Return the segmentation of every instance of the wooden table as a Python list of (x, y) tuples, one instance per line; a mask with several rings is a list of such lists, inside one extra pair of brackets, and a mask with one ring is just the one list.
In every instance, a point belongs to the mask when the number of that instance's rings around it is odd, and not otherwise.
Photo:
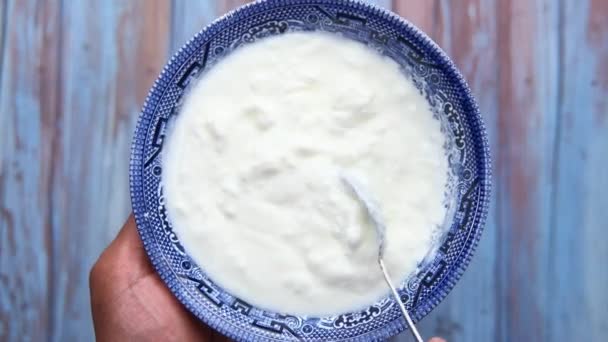
[[(451, 55), (466, 77), (478, 99), (489, 131), (494, 159), (495, 195), (488, 224), (474, 261), (448, 298), (420, 324), (424, 336), (441, 335), (452, 341), (602, 341), (608, 334), (608, 0), (410, 0), (374, 1), (390, 7), (426, 31)], [(89, 341), (93, 340), (88, 293), (88, 270), (129, 213), (128, 170), (130, 138), (142, 103), (161, 67), (175, 50), (213, 18), (238, 5), (240, 1), (124, 0), (0, 0), (0, 341)]]

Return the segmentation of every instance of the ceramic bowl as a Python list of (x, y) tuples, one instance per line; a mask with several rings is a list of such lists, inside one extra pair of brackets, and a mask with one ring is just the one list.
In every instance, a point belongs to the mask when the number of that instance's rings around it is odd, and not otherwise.
[(325, 317), (305, 317), (267, 311), (249, 304), (222, 289), (191, 259), (174, 232), (166, 212), (162, 184), (162, 154), (167, 122), (179, 109), (184, 93), (197, 77), (235, 49), (268, 37), (294, 31), (323, 31), (341, 35), (361, 42), (398, 62), (404, 72), (427, 99), (447, 138), (445, 149), (449, 164), (449, 180), (445, 192), (445, 202), (448, 212), (436, 249), (419, 266), (417, 272), (401, 283), (398, 290), (414, 320), (419, 321), (443, 299), (455, 284), (469, 263), (480, 237), (486, 217), (491, 186), (490, 158), (486, 133), (477, 105), (466, 83), (452, 62), (425, 34), (397, 15), (372, 5), (350, 0), (269, 0), (256, 2), (240, 8), (213, 22), (182, 47), (165, 67), (149, 94), (139, 118), (133, 139), (130, 166), (130, 187), (133, 210), (142, 241), (153, 265), (170, 290), (200, 320), (227, 336), (244, 341), (381, 341), (400, 332), (406, 328), (398, 307), (389, 295), (364, 310)]

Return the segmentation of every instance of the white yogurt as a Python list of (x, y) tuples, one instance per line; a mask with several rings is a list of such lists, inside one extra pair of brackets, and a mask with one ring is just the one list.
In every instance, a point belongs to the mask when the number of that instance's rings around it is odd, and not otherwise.
[(374, 229), (368, 221), (365, 212), (340, 180), (340, 172), (347, 172), (356, 176), (380, 205), (387, 228), (386, 263), (396, 282), (401, 282), (414, 271), (431, 247), (434, 233), (444, 220), (443, 194), (447, 180), (447, 162), (443, 150), (444, 138), (427, 102), (394, 62), (362, 44), (334, 35), (318, 33), (290, 33), (257, 42), (238, 49), (216, 65), (194, 85), (171, 129), (163, 156), (163, 181), (168, 213), (174, 229), (185, 249), (214, 282), (247, 302), (272, 311), (303, 315), (327, 315), (362, 309), (389, 293), (377, 263), (377, 246)]

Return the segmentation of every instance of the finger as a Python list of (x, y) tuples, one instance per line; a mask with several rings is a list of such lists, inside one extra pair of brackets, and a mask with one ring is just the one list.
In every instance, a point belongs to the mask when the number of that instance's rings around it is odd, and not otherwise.
[(110, 244), (110, 248), (113, 245), (118, 245), (135, 255), (135, 254), (140, 255), (145, 253), (137, 228), (135, 220), (133, 214), (131, 214), (117, 235), (114, 241)]
[[(158, 277), (154, 276), (153, 278), (145, 278), (137, 288), (137, 295), (142, 303), (147, 303), (146, 309), (156, 313), (155, 317), (163, 316), (170, 321), (176, 320), (168, 326), (183, 328), (178, 330), (180, 334), (184, 334), (183, 338), (177, 340), (192, 341), (199, 340), (207, 342), (226, 342), (230, 340), (204, 324), (182, 305), (165, 287)], [(127, 257), (129, 262), (144, 263), (126, 273), (131, 274), (131, 282), (135, 281), (140, 279), (134, 279), (136, 275), (135, 270), (146, 271), (139, 274), (141, 276), (153, 273), (153, 269), (144, 250), (142, 242), (139, 235), (133, 215), (130, 215), (127, 221), (112, 244), (112, 248), (116, 248), (123, 253), (123, 257)], [(152, 310), (153, 305), (157, 305), (157, 310)], [(150, 287), (146, 291), (146, 281)], [(159, 313), (164, 310), (164, 314)]]
[[(226, 337), (205, 324), (199, 319), (186, 309), (182, 307), (184, 317), (188, 317), (193, 328), (192, 331), (196, 332), (189, 336), (191, 337), (199, 336), (197, 340), (207, 342), (228, 342), (231, 340)], [(193, 338), (189, 339), (184, 340), (196, 340)]]
[(438, 337), (434, 337), (430, 339), (429, 342), (447, 342), (443, 339)]
[(90, 280), (91, 290), (95, 290), (102, 291), (109, 287), (116, 291), (126, 288), (148, 274), (153, 273), (153, 268), (148, 259), (138, 234), (133, 216), (131, 214), (117, 236), (103, 252), (93, 267), (90, 276)]
[(143, 246), (143, 244), (140, 238), (133, 215), (131, 214), (113, 242), (109, 246), (104, 254), (108, 254), (108, 258), (111, 258), (117, 267), (126, 267), (123, 271), (134, 274), (136, 273), (142, 273), (146, 274), (152, 272), (153, 270)]

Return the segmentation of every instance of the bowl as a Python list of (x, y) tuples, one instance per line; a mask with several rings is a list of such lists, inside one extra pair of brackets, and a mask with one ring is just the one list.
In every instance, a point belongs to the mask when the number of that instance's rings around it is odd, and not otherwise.
[(373, 5), (351, 0), (266, 0), (246, 5), (220, 18), (201, 31), (176, 53), (156, 81), (147, 98), (135, 129), (130, 162), (130, 187), (132, 206), (138, 229), (146, 251), (157, 272), (170, 290), (188, 310), (202, 321), (223, 334), (238, 341), (381, 341), (400, 332), (406, 328), (398, 307), (389, 295), (361, 311), (323, 317), (297, 316), (263, 310), (232, 295), (220, 287), (191, 259), (174, 232), (167, 214), (161, 179), (163, 146), (168, 121), (179, 109), (185, 92), (202, 71), (212, 67), (231, 51), (264, 38), (293, 31), (326, 31), (359, 41), (395, 60), (427, 99), (436, 118), (440, 120), (447, 141), (445, 151), (449, 164), (448, 183), (445, 190), (445, 203), (448, 213), (435, 249), (419, 266), (416, 272), (399, 284), (398, 291), (414, 321), (419, 321), (443, 299), (459, 279), (469, 262), (479, 241), (486, 218), (491, 187), (490, 158), (486, 132), (476, 103), (465, 81), (449, 58), (425, 34), (397, 15)]

